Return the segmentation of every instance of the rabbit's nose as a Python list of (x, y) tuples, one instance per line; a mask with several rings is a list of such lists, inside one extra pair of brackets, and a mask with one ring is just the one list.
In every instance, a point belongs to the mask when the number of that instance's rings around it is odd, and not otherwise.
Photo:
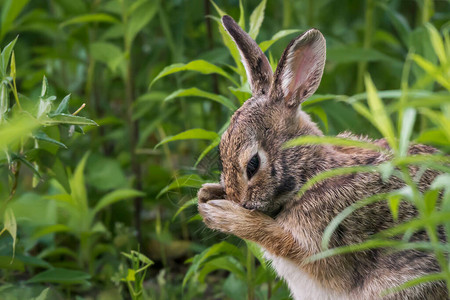
[(251, 203), (251, 202), (247, 202), (243, 204), (243, 207), (249, 210), (254, 210), (255, 208), (254, 204)]

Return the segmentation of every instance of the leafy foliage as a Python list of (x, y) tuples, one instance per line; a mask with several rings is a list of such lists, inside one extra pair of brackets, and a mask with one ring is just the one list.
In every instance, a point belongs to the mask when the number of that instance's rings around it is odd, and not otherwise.
[[(356, 172), (380, 172), (385, 179), (395, 175), (408, 183), (403, 189), (365, 199), (346, 209), (330, 223), (323, 237), (323, 252), (311, 259), (377, 247), (434, 251), (444, 272), (407, 283), (404, 287), (428, 281), (448, 278), (448, 245), (435, 243), (436, 226), (442, 224), (449, 233), (448, 215), (450, 191), (448, 152), (450, 148), (450, 71), (449, 2), (418, 1), (414, 2), (368, 0), (356, 3), (352, 1), (158, 1), (152, 0), (52, 1), (0, 0), (0, 78), (0, 274), (2, 299), (49, 299), (70, 297), (120, 299), (124, 297), (151, 299), (289, 299), (289, 292), (268, 267), (256, 245), (215, 236), (203, 226), (196, 210), (195, 192), (203, 183), (218, 181), (217, 146), (231, 116), (251, 95), (246, 76), (237, 48), (221, 26), (219, 16), (230, 14), (259, 43), (274, 68), (290, 38), (311, 27), (319, 28), (327, 39), (327, 65), (320, 89), (301, 106), (326, 134), (325, 138), (304, 137), (290, 141), (285, 147), (307, 143), (321, 143), (368, 148), (374, 145), (333, 137), (344, 129), (375, 138), (386, 138), (394, 152), (393, 160), (379, 166), (339, 169), (319, 174), (302, 187), (301, 193), (316, 183), (329, 177)], [(386, 231), (372, 240), (345, 248), (328, 249), (329, 239), (339, 223), (356, 210), (375, 201), (387, 201), (395, 218), (403, 201), (412, 201), (419, 210), (419, 218)], [(411, 165), (442, 171), (428, 191), (419, 193), (414, 179), (405, 170)], [(442, 154), (433, 156), (406, 156), (409, 143), (425, 143), (439, 148)], [(408, 243), (411, 231), (422, 229), (429, 234), (431, 243)], [(405, 240), (396, 242), (389, 238), (402, 235)]]

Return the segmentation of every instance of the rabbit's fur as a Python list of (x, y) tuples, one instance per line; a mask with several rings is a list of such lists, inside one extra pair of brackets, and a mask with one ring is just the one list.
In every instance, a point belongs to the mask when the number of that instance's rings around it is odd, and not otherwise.
[[(382, 292), (421, 275), (439, 272), (440, 268), (432, 254), (413, 250), (396, 252), (380, 249), (335, 256), (310, 263), (303, 263), (306, 258), (321, 251), (321, 241), (324, 230), (333, 218), (345, 208), (359, 200), (374, 194), (401, 188), (405, 183), (393, 177), (385, 183), (377, 173), (361, 173), (331, 178), (317, 184), (300, 197), (296, 193), (311, 177), (323, 171), (339, 167), (362, 165), (377, 165), (389, 159), (390, 153), (352, 147), (342, 147), (327, 145), (305, 145), (288, 148), (282, 146), (285, 142), (302, 135), (324, 135), (307, 114), (300, 110), (300, 104), (316, 90), (320, 82), (325, 62), (325, 40), (318, 30), (312, 29), (292, 41), (284, 52), (274, 75), (267, 59), (255, 42), (228, 16), (223, 16), (222, 23), (235, 42), (241, 54), (253, 95), (233, 115), (229, 127), (222, 137), (220, 147), (223, 170), (220, 184), (205, 184), (198, 193), (199, 210), (207, 226), (214, 229), (256, 242), (263, 248), (279, 275), (285, 279), (295, 299), (379, 299)], [(387, 204), (383, 201), (361, 208), (345, 219), (338, 227), (331, 240), (332, 247), (358, 243), (366, 240), (372, 235), (395, 224)], [(416, 286), (387, 296), (384, 299), (448, 299), (445, 284), (439, 281)], [(418, 214), (412, 205), (402, 201), (397, 222), (403, 222)], [(256, 153), (259, 158), (259, 167), (249, 181), (246, 171), (249, 162)], [(437, 174), (427, 170), (421, 177), (419, 186), (423, 191)], [(414, 145), (408, 150), (412, 154), (434, 153), (436, 149), (422, 145)], [(383, 140), (374, 141), (344, 133), (343, 137), (372, 142), (389, 150), (388, 144)], [(423, 231), (412, 236), (411, 241), (427, 239)], [(410, 167), (411, 175), (419, 170)]]

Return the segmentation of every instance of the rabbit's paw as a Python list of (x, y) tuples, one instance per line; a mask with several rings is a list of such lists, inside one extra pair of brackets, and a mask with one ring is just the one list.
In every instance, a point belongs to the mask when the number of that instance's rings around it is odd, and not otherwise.
[(225, 199), (225, 193), (224, 189), (222, 185), (217, 183), (205, 183), (199, 191), (198, 190), (198, 195), (197, 195), (199, 204), (200, 203), (205, 203), (210, 200), (217, 199)]
[(205, 203), (199, 203), (199, 211), (203, 218), (204, 223), (210, 228), (221, 231), (225, 233), (234, 234), (240, 236), (239, 232), (244, 228), (240, 227), (249, 220), (249, 211), (242, 207), (237, 204), (227, 200), (212, 200)]

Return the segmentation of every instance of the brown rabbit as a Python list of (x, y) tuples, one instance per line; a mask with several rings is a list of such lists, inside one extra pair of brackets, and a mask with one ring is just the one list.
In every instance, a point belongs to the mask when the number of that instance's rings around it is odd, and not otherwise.
[[(228, 16), (224, 16), (221, 21), (239, 49), (253, 94), (232, 117), (229, 127), (222, 137), (220, 147), (223, 170), (220, 184), (205, 184), (198, 193), (199, 203), (198, 207), (206, 225), (211, 228), (256, 242), (265, 250), (266, 255), (279, 275), (285, 279), (295, 299), (379, 299), (382, 292), (425, 274), (440, 272), (440, 268), (433, 255), (415, 250), (396, 252), (380, 249), (337, 256), (305, 264), (306, 258), (321, 251), (321, 241), (324, 230), (331, 220), (345, 208), (359, 200), (374, 194), (400, 188), (405, 184), (395, 177), (386, 183), (375, 173), (364, 173), (342, 176), (326, 180), (310, 189), (301, 197), (297, 195), (302, 185), (319, 172), (343, 166), (376, 165), (390, 159), (389, 154), (359, 148), (324, 145), (306, 145), (289, 148), (281, 147), (285, 142), (302, 135), (323, 135), (307, 114), (300, 110), (300, 104), (316, 91), (324, 69), (326, 46), (325, 39), (318, 30), (312, 29), (292, 40), (284, 51), (274, 75), (266, 57), (256, 43)], [(378, 202), (358, 210), (340, 224), (331, 240), (332, 247), (361, 243), (375, 233), (395, 225), (386, 202)], [(448, 299), (445, 283), (438, 281), (412, 287), (396, 293), (387, 295), (384, 299)], [(399, 222), (412, 218), (418, 213), (409, 203), (401, 203)], [(437, 174), (427, 170), (422, 176), (419, 185), (422, 190), (426, 188)], [(414, 154), (436, 152), (434, 148), (416, 144), (408, 150)], [(426, 240), (426, 233), (420, 232), (412, 236), (411, 241)], [(372, 142), (388, 149), (387, 143), (382, 139)], [(343, 134), (346, 138), (362, 139), (348, 134)], [(418, 170), (411, 168), (413, 174)]]

